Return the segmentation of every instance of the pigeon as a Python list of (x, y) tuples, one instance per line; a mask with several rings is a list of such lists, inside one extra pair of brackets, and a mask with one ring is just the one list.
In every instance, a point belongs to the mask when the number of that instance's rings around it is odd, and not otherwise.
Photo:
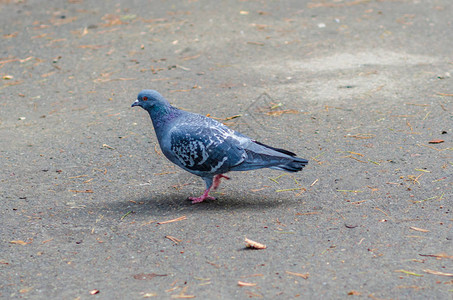
[(232, 171), (244, 171), (267, 168), (292, 172), (299, 172), (308, 164), (308, 160), (298, 157), (292, 152), (286, 150), (265, 145), (229, 128), (218, 121), (202, 115), (182, 110), (172, 106), (161, 94), (154, 90), (145, 90), (140, 92), (131, 107), (140, 106), (149, 113), (162, 153), (172, 162), (183, 169), (202, 178), (207, 186), (204, 192), (200, 197), (188, 197), (194, 203), (199, 203), (208, 199), (214, 201), (214, 197), (209, 196), (209, 191), (218, 189), (221, 179), (231, 179), (225, 173)]

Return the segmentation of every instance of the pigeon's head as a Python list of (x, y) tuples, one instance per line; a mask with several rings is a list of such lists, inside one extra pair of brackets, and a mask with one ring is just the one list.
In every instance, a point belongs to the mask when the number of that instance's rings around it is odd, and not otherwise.
[(136, 100), (135, 101), (130, 107), (139, 106), (149, 111), (152, 110), (153, 107), (158, 106), (167, 105), (168, 103), (163, 97), (163, 96), (156, 91), (154, 90), (142, 90), (138, 95)]

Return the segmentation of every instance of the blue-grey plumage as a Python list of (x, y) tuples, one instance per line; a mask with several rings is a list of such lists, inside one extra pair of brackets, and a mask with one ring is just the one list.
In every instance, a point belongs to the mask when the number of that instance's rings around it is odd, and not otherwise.
[(206, 189), (203, 195), (195, 198), (189, 197), (193, 204), (212, 198), (208, 195), (210, 190), (218, 187), (221, 178), (230, 179), (222, 174), (232, 171), (244, 171), (264, 168), (268, 168), (292, 172), (301, 171), (308, 161), (287, 150), (271, 147), (253, 140), (246, 136), (229, 128), (220, 122), (201, 115), (180, 110), (170, 105), (168, 101), (155, 90), (142, 90), (131, 107), (140, 106), (148, 112), (152, 120), (158, 141), (163, 153), (169, 160), (185, 170), (202, 178), (206, 184)]

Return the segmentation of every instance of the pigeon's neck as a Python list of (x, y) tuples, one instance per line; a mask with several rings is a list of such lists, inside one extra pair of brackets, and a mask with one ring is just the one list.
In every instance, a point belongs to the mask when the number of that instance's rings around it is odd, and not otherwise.
[(158, 132), (162, 128), (163, 128), (170, 123), (180, 115), (180, 111), (177, 109), (168, 104), (169, 105), (164, 105), (156, 107), (153, 107), (153, 109), (149, 111), (148, 111), (153, 123), (154, 128), (157, 134)]

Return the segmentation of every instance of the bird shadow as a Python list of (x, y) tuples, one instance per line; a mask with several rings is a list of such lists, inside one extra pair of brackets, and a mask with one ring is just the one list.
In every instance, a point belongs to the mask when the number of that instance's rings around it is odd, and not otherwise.
[(174, 193), (164, 194), (152, 193), (148, 196), (133, 199), (129, 198), (108, 204), (108, 210), (112, 212), (118, 212), (123, 213), (126, 211), (131, 211), (137, 215), (160, 216), (170, 214), (177, 212), (179, 213), (183, 212), (196, 214), (200, 213), (226, 211), (243, 211), (263, 209), (269, 209), (278, 207), (284, 203), (281, 198), (267, 195), (255, 194), (244, 195), (239, 193), (226, 195), (220, 195), (212, 194), (217, 198), (214, 200), (207, 200), (203, 202), (194, 204), (184, 195), (180, 193)]

